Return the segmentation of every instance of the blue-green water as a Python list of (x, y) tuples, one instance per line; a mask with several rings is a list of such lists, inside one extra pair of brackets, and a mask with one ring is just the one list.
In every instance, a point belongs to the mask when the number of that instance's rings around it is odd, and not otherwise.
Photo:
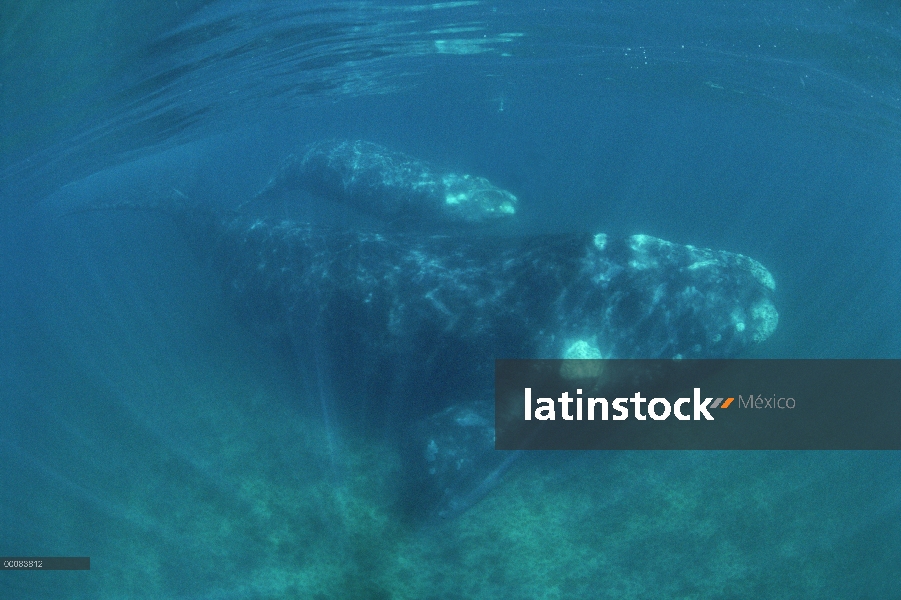
[[(676, 242), (740, 252), (764, 263), (776, 279), (780, 326), (755, 357), (901, 357), (901, 8), (889, 2), (705, 3), (453, 2), (449, 3), (131, 2), (9, 2), (0, 9), (0, 463), (0, 555), (91, 556), (90, 572), (0, 573), (0, 596), (7, 598), (901, 598), (901, 459), (897, 452), (600, 452), (539, 454), (516, 462), (484, 500), (453, 520), (413, 519), (400, 507), (415, 503), (401, 476), (407, 459), (392, 431), (341, 417), (329, 392), (355, 373), (311, 368), (246, 331), (221, 293), (221, 284), (168, 219), (155, 213), (120, 212), (59, 215), (74, 204), (155, 198), (172, 193), (233, 208), (262, 188), (282, 156), (323, 137), (367, 139), (458, 170), (484, 175), (521, 198), (516, 233), (584, 231), (653, 235)], [(349, 217), (311, 206), (306, 217), (352, 227)]]

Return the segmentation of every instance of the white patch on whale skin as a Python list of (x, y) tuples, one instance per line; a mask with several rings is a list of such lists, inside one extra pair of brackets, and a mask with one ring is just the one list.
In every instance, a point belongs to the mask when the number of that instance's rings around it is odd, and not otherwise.
[(470, 222), (479, 222), (492, 217), (516, 214), (517, 199), (515, 195), (505, 190), (498, 188), (482, 177), (452, 173), (446, 173), (441, 179), (441, 184), (444, 189), (444, 206), (453, 209), (459, 219)]
[(578, 340), (574, 342), (564, 351), (563, 356), (564, 359), (598, 359), (602, 358), (599, 348), (593, 346), (584, 340)]
[(775, 330), (778, 324), (778, 313), (774, 305), (768, 300), (762, 300), (751, 308), (751, 313), (752, 319), (759, 325), (753, 336), (753, 342), (761, 342), (770, 337)]

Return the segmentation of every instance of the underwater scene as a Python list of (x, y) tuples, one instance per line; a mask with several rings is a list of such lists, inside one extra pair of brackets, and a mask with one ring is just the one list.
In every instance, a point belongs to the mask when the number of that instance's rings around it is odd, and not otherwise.
[(901, 450), (494, 450), (495, 359), (901, 359), (901, 4), (881, 0), (774, 2), (381, 1), (21, 0), (0, 6), (0, 557), (90, 557), (89, 570), (0, 571), (0, 599), (549, 599), (901, 598)]

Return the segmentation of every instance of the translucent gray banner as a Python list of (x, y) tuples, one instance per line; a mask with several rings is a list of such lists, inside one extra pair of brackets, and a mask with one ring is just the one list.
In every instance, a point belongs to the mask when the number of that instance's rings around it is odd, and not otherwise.
[(901, 450), (901, 360), (496, 360), (496, 449), (599, 449), (874, 450)]

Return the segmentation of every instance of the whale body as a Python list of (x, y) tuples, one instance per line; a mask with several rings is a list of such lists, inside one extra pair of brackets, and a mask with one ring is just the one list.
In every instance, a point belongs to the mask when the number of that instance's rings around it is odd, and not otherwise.
[(275, 198), (289, 198), (301, 190), (328, 200), (347, 204), (360, 211), (402, 227), (425, 223), (469, 226), (495, 222), (510, 218), (516, 213), (517, 199), (515, 195), (492, 184), (485, 178), (439, 168), (426, 162), (367, 141), (330, 140), (313, 143), (300, 153), (290, 155), (283, 160), (276, 173), (256, 198), (255, 202)]
[[(514, 455), (494, 450), (493, 404), (485, 391), (493, 389), (494, 358), (734, 358), (767, 339), (778, 325), (773, 278), (759, 262), (740, 254), (685, 246), (642, 235), (613, 239), (601, 234), (578, 233), (500, 238), (484, 238), (320, 230), (299, 222), (241, 215), (216, 221), (214, 257), (226, 293), (247, 327), (264, 336), (296, 346), (315, 339), (331, 371), (346, 379), (337, 397), (348, 399), (343, 414), (366, 410), (367, 423), (381, 417), (398, 428), (397, 439), (410, 439), (408, 474), (418, 506), (412, 510), (450, 517), (469, 509), (499, 481)], [(486, 398), (473, 406), (472, 398)]]
[(737, 356), (772, 335), (779, 320), (773, 301), (775, 282), (761, 263), (740, 254), (680, 245), (642, 234), (613, 240), (602, 234), (575, 233), (491, 239), (317, 230), (301, 222), (241, 216), (221, 222), (216, 253), (227, 293), (252, 329), (273, 337), (301, 326), (301, 320), (313, 314), (328, 330), (348, 326), (356, 331), (354, 352), (396, 356), (398, 361), (447, 353), (452, 348), (472, 362), (486, 365), (499, 356), (514, 358), (727, 358)]

